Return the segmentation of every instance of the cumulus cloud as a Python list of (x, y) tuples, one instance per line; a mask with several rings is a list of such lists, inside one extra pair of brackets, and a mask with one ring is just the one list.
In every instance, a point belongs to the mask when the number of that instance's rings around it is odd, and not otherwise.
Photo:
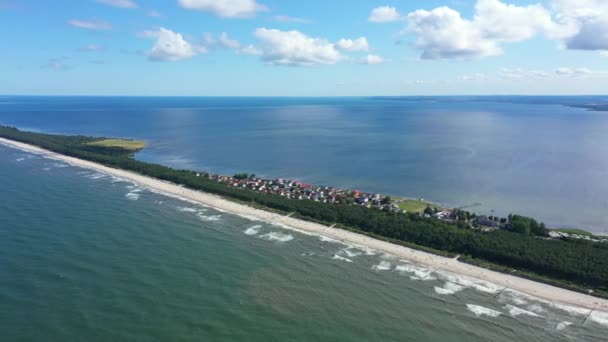
[(372, 54), (368, 54), (366, 57), (362, 58), (360, 62), (363, 64), (372, 65), (381, 64), (385, 62), (384, 58), (383, 58), (380, 56)]
[(555, 74), (561, 76), (567, 76), (571, 77), (582, 76), (588, 75), (593, 73), (591, 70), (587, 68), (572, 68), (562, 67), (555, 70)]
[(213, 49), (219, 49), (223, 48), (230, 49), (241, 49), (241, 44), (237, 40), (231, 39), (227, 33), (223, 31), (216, 39), (212, 34), (207, 32), (203, 34), (203, 43), (206, 48)]
[(374, 8), (368, 18), (368, 22), (381, 23), (392, 22), (400, 20), (402, 16), (398, 12), (396, 8), (388, 6), (382, 6), (380, 7)]
[(357, 39), (341, 39), (335, 44), (337, 49), (344, 51), (354, 52), (359, 51), (369, 51), (369, 45), (367, 40), (365, 37), (361, 37)]
[(429, 11), (419, 10), (409, 13), (406, 18), (408, 23), (406, 31), (416, 36), (414, 46), (422, 50), (422, 59), (469, 58), (495, 56), (503, 53), (502, 44), (525, 41), (539, 35), (558, 41), (567, 49), (591, 50), (608, 50), (608, 0), (549, 0), (549, 8), (539, 4), (520, 6), (506, 3), (500, 0), (477, 0), (472, 20), (463, 18), (459, 12), (447, 7), (439, 7)]
[(138, 6), (134, 1), (128, 0), (95, 0), (99, 3), (115, 7), (124, 8), (138, 8)]
[(473, 22), (462, 18), (460, 13), (447, 7), (439, 7), (430, 11), (420, 10), (411, 13), (407, 15), (408, 24), (407, 31), (413, 33), (417, 36), (413, 46), (423, 51), (421, 58), (428, 59), (471, 58), (478, 57), (494, 56), (502, 54), (502, 50), (498, 45), (498, 41), (486, 38)]
[(68, 24), (74, 27), (90, 30), (108, 30), (112, 29), (112, 25), (109, 23), (104, 21), (94, 20), (90, 21), (84, 20), (73, 19), (68, 21)]
[(197, 52), (202, 53), (206, 51), (204, 49), (196, 47), (184, 39), (184, 37), (180, 34), (164, 28), (160, 28), (157, 32), (150, 31), (146, 31), (145, 37), (152, 37), (157, 39), (152, 49), (147, 54), (148, 58), (153, 61), (176, 61), (189, 59), (195, 56)]
[(275, 29), (257, 28), (254, 33), (254, 37), (259, 41), (259, 50), (262, 60), (270, 64), (286, 66), (311, 66), (323, 64), (333, 64), (337, 63), (345, 58), (336, 47), (334, 44), (325, 39), (310, 37), (296, 30), (290, 31), (283, 31)]
[(608, 1), (602, 0), (552, 0), (551, 5), (556, 14), (555, 15), (558, 26), (553, 35), (561, 40), (566, 48), (570, 49), (585, 50), (608, 50)]
[(184, 8), (189, 9), (209, 12), (220, 17), (227, 18), (246, 18), (255, 16), (258, 12), (267, 10), (266, 6), (260, 4), (255, 0), (179, 0), (179, 5)]

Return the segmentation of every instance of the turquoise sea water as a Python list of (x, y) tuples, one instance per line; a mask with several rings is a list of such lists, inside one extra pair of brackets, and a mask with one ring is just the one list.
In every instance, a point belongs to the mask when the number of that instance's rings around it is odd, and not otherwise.
[(608, 112), (596, 112), (565, 105), (572, 104), (607, 103), (608, 97), (451, 97), (383, 99), (353, 98), (286, 98), (36, 97), (0, 96), (0, 123), (45, 132), (131, 137), (145, 140), (150, 144), (137, 158), (172, 166), (223, 173), (251, 172), (268, 177), (294, 178), (313, 184), (331, 185), (429, 200), (455, 207), (483, 203), (468, 210), (505, 216), (514, 213), (533, 216), (555, 227), (578, 227), (608, 234), (608, 140)]
[(0, 340), (13, 341), (282, 341), (286, 340), (365, 341), (602, 341), (608, 331), (608, 315), (588, 311), (556, 307), (488, 284), (471, 282), (442, 272), (429, 274), (431, 270), (367, 250), (354, 248), (317, 236), (308, 236), (265, 223), (235, 216), (152, 192), (133, 184), (101, 174), (0, 146)]

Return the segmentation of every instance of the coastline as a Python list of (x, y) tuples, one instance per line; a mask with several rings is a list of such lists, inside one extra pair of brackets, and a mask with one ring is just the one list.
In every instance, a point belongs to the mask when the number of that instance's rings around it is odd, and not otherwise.
[(0, 144), (28, 152), (63, 161), (72, 165), (97, 171), (137, 183), (147, 188), (167, 195), (180, 197), (233, 214), (279, 224), (285, 228), (309, 234), (317, 234), (358, 246), (362, 246), (392, 255), (398, 258), (421, 264), (433, 269), (438, 269), (452, 273), (485, 281), (541, 299), (550, 301), (556, 304), (580, 307), (590, 310), (608, 312), (608, 300), (603, 299), (494, 271), (460, 262), (455, 259), (447, 258), (401, 246), (353, 232), (281, 215), (254, 208), (225, 199), (219, 196), (188, 189), (175, 184), (144, 176), (131, 172), (112, 168), (91, 162), (63, 155), (30, 145), (6, 139), (0, 137)]

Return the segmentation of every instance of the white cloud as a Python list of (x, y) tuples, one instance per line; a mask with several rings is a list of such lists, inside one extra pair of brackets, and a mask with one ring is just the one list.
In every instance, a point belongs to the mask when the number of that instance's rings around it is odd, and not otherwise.
[(108, 30), (112, 29), (112, 25), (110, 23), (103, 21), (96, 20), (90, 21), (74, 19), (68, 21), (68, 24), (74, 27), (91, 30)]
[(601, 51), (600, 54), (601, 56), (608, 57), (608, 51)]
[(337, 49), (344, 51), (354, 52), (357, 51), (369, 51), (369, 45), (367, 40), (364, 36), (354, 40), (350, 39), (341, 39), (335, 44)]
[(257, 28), (254, 33), (255, 38), (261, 43), (259, 49), (262, 60), (274, 65), (293, 66), (311, 66), (323, 64), (334, 64), (344, 59), (344, 57), (336, 47), (332, 43), (325, 39), (310, 37), (298, 31), (283, 31), (275, 29)]
[(384, 58), (383, 58), (380, 56), (372, 54), (368, 54), (367, 56), (361, 59), (361, 63), (363, 64), (372, 65), (381, 64), (385, 62)]
[(241, 48), (238, 52), (243, 54), (250, 55), (259, 56), (263, 54), (263, 51), (255, 46), (250, 44)]
[(408, 31), (417, 35), (415, 46), (423, 50), (422, 59), (430, 59), (469, 58), (495, 56), (503, 53), (501, 44), (518, 42), (530, 39), (539, 34), (552, 35), (558, 30), (557, 24), (553, 21), (551, 11), (539, 4), (524, 6), (519, 6), (505, 3), (499, 0), (477, 0), (475, 7), (474, 16), (471, 20), (463, 18), (460, 13), (448, 7), (439, 7), (430, 11), (420, 10), (408, 14)]
[(279, 16), (275, 16), (275, 19), (280, 22), (290, 23), (294, 23), (307, 24), (311, 23), (311, 21), (307, 19), (303, 18), (287, 16), (288, 15), (277, 15)]
[(430, 11), (420, 10), (411, 13), (407, 15), (408, 25), (407, 30), (417, 36), (413, 46), (424, 51), (421, 57), (424, 59), (435, 59), (468, 58), (494, 56), (502, 54), (502, 50), (495, 40), (485, 38), (473, 22), (462, 18), (460, 13), (447, 7), (439, 7)]
[(561, 40), (565, 47), (569, 49), (586, 50), (608, 50), (608, 1), (604, 0), (551, 0), (551, 7), (555, 13), (555, 20), (558, 24), (552, 33), (553, 37)]
[(205, 49), (197, 48), (183, 38), (184, 37), (180, 34), (164, 28), (160, 28), (154, 35), (151, 31), (147, 31), (146, 36), (158, 38), (152, 48), (147, 54), (149, 59), (155, 61), (176, 61), (189, 59), (195, 56), (198, 52), (203, 53)]
[(246, 18), (254, 16), (258, 12), (267, 10), (266, 6), (260, 4), (255, 0), (178, 0), (180, 6), (187, 9), (198, 10), (212, 13), (220, 17), (229, 18)]
[(152, 9), (150, 10), (149, 10), (145, 13), (150, 17), (162, 17), (162, 15), (159, 11)]
[(231, 49), (238, 49), (242, 46), (238, 41), (230, 38), (226, 32), (222, 32), (216, 39), (212, 34), (207, 32), (203, 34), (203, 42), (204, 46), (210, 49), (218, 49), (222, 48)]
[(124, 8), (138, 8), (138, 6), (134, 1), (128, 0), (95, 0), (99, 3), (104, 4), (115, 7)]
[(586, 68), (572, 68), (562, 67), (555, 70), (555, 74), (559, 76), (567, 76), (572, 77), (589, 75), (593, 73), (590, 69)]
[(396, 8), (388, 6), (382, 6), (373, 9), (369, 17), (368, 16), (368, 21), (376, 23), (381, 23), (392, 22), (400, 20), (401, 16), (396, 9)]
[(464, 75), (458, 77), (458, 80), (465, 82), (480, 81), (482, 81), (486, 79), (487, 77), (485, 74), (481, 73), (474, 73), (476, 74)]

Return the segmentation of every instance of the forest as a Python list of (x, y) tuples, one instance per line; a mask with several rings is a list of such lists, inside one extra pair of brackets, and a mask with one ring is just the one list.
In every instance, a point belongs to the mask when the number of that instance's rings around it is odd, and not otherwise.
[(12, 127), (0, 126), (0, 137), (35, 145), (62, 154), (87, 160), (179, 184), (189, 188), (216, 194), (226, 198), (284, 212), (295, 213), (300, 218), (337, 226), (395, 242), (402, 242), (408, 246), (420, 246), (424, 249), (461, 256), (460, 260), (482, 265), (533, 279), (584, 292), (592, 290), (594, 295), (608, 297), (608, 244), (579, 240), (563, 240), (549, 239), (543, 236), (546, 228), (532, 219), (514, 215), (512, 219), (513, 229), (509, 231), (482, 232), (419, 214), (390, 212), (350, 205), (331, 205), (313, 201), (290, 200), (280, 196), (231, 187), (197, 175), (195, 171), (173, 169), (165, 166), (139, 161), (133, 158), (133, 151), (117, 148), (91, 145), (90, 143), (106, 138), (79, 136), (65, 136), (21, 131)]

